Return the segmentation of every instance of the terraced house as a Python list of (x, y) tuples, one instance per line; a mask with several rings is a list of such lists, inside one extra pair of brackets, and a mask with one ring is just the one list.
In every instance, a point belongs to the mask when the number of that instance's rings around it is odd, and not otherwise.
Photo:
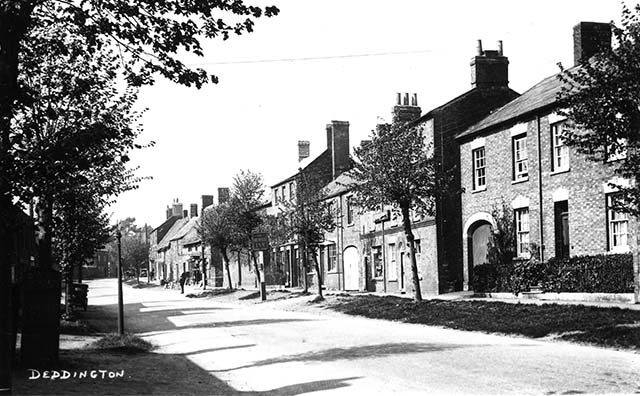
[[(613, 171), (620, 156), (610, 156), (599, 162), (590, 161), (563, 143), (562, 132), (568, 125), (567, 120), (558, 114), (560, 104), (557, 96), (563, 86), (557, 76), (553, 75), (541, 81), (523, 94), (457, 136), (460, 145), (461, 185), (465, 190), (462, 196), (462, 239), (464, 270), (464, 290), (469, 289), (473, 267), (487, 262), (487, 245), (492, 227), (496, 227), (496, 221), (491, 214), (494, 207), (505, 201), (512, 211), (515, 223), (516, 255), (521, 258), (527, 258), (535, 251), (543, 261), (553, 257), (564, 257), (629, 251), (635, 244), (633, 219), (610, 208), (617, 193), (608, 183), (625, 184), (625, 180), (616, 179)], [(611, 45), (610, 24), (583, 22), (574, 27), (574, 49), (575, 67), (593, 55), (602, 47)]]

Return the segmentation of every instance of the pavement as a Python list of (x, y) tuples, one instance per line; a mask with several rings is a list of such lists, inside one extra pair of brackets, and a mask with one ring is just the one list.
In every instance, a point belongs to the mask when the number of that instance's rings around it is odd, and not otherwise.
[[(273, 310), (274, 303), (243, 305), (219, 302), (214, 299), (188, 299), (178, 291), (155, 288), (136, 289), (126, 286), (124, 290), (126, 330), (137, 334), (157, 346), (156, 353), (182, 355), (199, 368), (222, 380), (238, 391), (285, 395), (312, 394), (333, 395), (366, 395), (483, 394), (494, 395), (547, 394), (631, 394), (640, 392), (640, 354), (549, 340), (537, 340), (354, 317), (338, 314)], [(116, 280), (89, 281), (89, 304), (116, 310)]]

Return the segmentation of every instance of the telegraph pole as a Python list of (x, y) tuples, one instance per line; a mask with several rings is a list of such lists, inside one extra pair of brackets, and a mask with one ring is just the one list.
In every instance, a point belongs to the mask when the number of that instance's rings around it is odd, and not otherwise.
[(118, 281), (118, 335), (124, 335), (124, 328), (123, 305), (122, 277), (122, 268), (121, 245), (121, 241), (122, 235), (118, 225), (117, 229), (116, 234), (118, 249), (117, 275)]

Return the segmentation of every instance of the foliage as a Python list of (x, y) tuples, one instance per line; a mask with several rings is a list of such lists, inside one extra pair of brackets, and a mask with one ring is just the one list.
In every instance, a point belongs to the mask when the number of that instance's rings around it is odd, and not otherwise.
[(517, 293), (530, 290), (532, 286), (540, 285), (544, 291), (551, 292), (613, 293), (628, 293), (633, 292), (633, 263), (631, 254), (615, 254), (611, 255), (576, 256), (564, 259), (553, 258), (544, 264), (535, 258), (528, 260), (516, 260), (508, 265), (490, 263), (473, 267), (473, 290), (477, 292), (508, 292)]
[(635, 185), (629, 186), (617, 185), (624, 197), (617, 209), (639, 215), (640, 211), (640, 186), (637, 182), (640, 174), (640, 138), (638, 134), (640, 130), (640, 5), (636, 5), (632, 10), (623, 4), (621, 28), (612, 24), (612, 31), (615, 44), (614, 48), (602, 48), (601, 52), (588, 60), (584, 60), (579, 67), (564, 70), (558, 75), (563, 84), (563, 88), (559, 94), (559, 98), (566, 106), (565, 114), (574, 123), (574, 127), (566, 130), (563, 136), (567, 145), (572, 146), (592, 160), (600, 161), (625, 157), (615, 163), (615, 172), (619, 175), (636, 181)]
[(487, 261), (495, 266), (507, 265), (511, 263), (515, 254), (514, 250), (516, 242), (515, 239), (515, 227), (513, 217), (513, 211), (508, 203), (503, 199), (500, 203), (493, 206), (491, 214), (495, 222), (495, 229), (492, 229), (487, 247)]
[[(318, 294), (322, 298), (322, 275), (317, 259), (318, 245), (324, 241), (325, 233), (335, 228), (335, 214), (328, 199), (322, 175), (308, 170), (300, 170), (295, 181), (296, 190), (295, 199), (283, 202), (281, 206), (281, 212), (272, 222), (281, 225), (280, 231), (284, 240), (295, 240), (300, 243), (303, 254), (303, 273), (308, 273), (308, 258), (313, 260), (318, 282)], [(304, 285), (307, 292), (306, 276)]]
[(224, 203), (203, 210), (201, 217), (197, 226), (198, 233), (201, 235), (203, 241), (208, 244), (213, 248), (219, 249), (225, 264), (228, 280), (228, 288), (233, 287), (229, 270), (229, 263), (228, 250), (242, 243), (240, 239), (235, 220), (235, 213), (232, 207), (229, 203)]
[(403, 226), (410, 252), (414, 294), (414, 299), (418, 301), (422, 300), (414, 244), (414, 237), (411, 227), (411, 213), (434, 215), (436, 201), (446, 189), (447, 181), (451, 174), (438, 173), (432, 148), (426, 145), (422, 128), (400, 120), (396, 118), (392, 124), (379, 125), (370, 135), (371, 143), (355, 149), (354, 167), (350, 173), (354, 180), (353, 190), (358, 204), (363, 208), (369, 210), (378, 210), (385, 205), (392, 205), (401, 212), (403, 219)]

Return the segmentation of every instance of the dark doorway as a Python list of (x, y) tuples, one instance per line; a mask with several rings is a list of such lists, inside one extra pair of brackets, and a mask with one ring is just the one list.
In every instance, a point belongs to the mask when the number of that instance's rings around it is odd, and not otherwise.
[(568, 201), (560, 201), (554, 203), (555, 233), (555, 257), (560, 258), (568, 258), (570, 254), (569, 224)]

